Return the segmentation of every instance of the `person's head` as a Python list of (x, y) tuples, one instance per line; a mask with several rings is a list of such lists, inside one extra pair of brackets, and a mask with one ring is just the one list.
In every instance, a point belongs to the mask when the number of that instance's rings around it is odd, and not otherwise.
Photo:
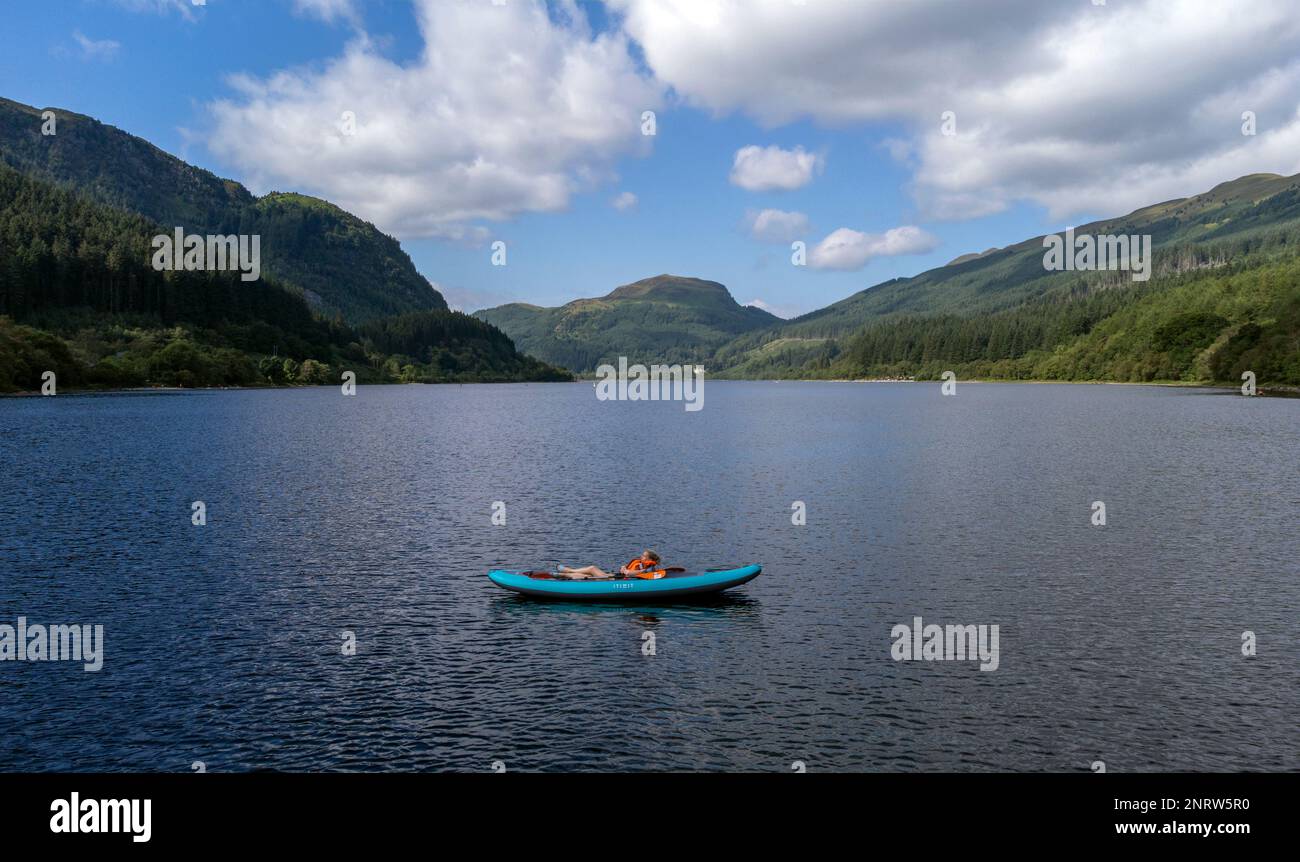
[(643, 559), (656, 564), (660, 562), (660, 556), (654, 551), (648, 549), (643, 552), (641, 558)]

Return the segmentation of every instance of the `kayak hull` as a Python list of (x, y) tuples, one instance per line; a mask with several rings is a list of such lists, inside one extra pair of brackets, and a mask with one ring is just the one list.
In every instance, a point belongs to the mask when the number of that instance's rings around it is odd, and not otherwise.
[(762, 570), (758, 564), (734, 569), (670, 575), (660, 579), (648, 580), (629, 578), (593, 580), (570, 580), (533, 578), (520, 573), (496, 570), (489, 573), (489, 578), (497, 585), (507, 590), (535, 598), (571, 601), (657, 601), (696, 597), (742, 585), (758, 576)]

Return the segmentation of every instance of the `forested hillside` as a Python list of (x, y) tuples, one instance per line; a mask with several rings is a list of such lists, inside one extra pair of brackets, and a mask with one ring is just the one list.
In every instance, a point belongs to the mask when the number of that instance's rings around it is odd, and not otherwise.
[(55, 371), (61, 386), (250, 385), (277, 383), (337, 383), (344, 368), (355, 371), (360, 381), (449, 381), (566, 379), (568, 375), (517, 353), (506, 335), (474, 318), (443, 310), (412, 312), (390, 322), (375, 320), (362, 332), (341, 321), (315, 315), (299, 294), (268, 279), (243, 282), (238, 271), (155, 271), (151, 265), (150, 238), (167, 230), (136, 214), (118, 210), (0, 165), (0, 391), (37, 390), (43, 371)]
[(117, 209), (136, 213), (170, 230), (177, 226), (195, 234), (260, 234), (264, 273), (287, 289), (300, 291), (313, 309), (329, 316), (339, 312), (351, 323), (403, 312), (448, 308), (444, 299), (418, 271), (396, 241), (362, 220), (325, 201), (304, 195), (273, 193), (258, 199), (240, 184), (185, 163), (144, 140), (83, 115), (55, 109), (55, 135), (42, 135), (41, 110), (0, 98), (0, 159), (23, 174), (64, 186)]
[(951, 315), (899, 317), (873, 323), (847, 342), (844, 353), (827, 367), (828, 375), (844, 377), (912, 376), (935, 378), (948, 369), (963, 377), (1012, 379), (1216, 382), (1239, 383), (1243, 371), (1251, 371), (1265, 384), (1300, 384), (1300, 256), (1295, 232), (1275, 236), (1276, 242), (1256, 249), (1226, 248), (1223, 262), (1151, 279), (1150, 283), (1100, 287), (1083, 285), (1038, 298), (1013, 311), (961, 317)]
[(1300, 178), (1256, 174), (1221, 185), (1204, 194), (1151, 206), (1122, 217), (1079, 227), (1078, 234), (1151, 234), (1155, 250), (1150, 281), (1134, 281), (1128, 271), (1051, 272), (1044, 269), (1042, 237), (953, 262), (910, 279), (895, 279), (778, 326), (741, 336), (718, 350), (711, 367), (716, 375), (753, 378), (935, 376), (950, 369), (966, 377), (1079, 380), (1233, 382), (1249, 369), (1263, 382), (1300, 385)]

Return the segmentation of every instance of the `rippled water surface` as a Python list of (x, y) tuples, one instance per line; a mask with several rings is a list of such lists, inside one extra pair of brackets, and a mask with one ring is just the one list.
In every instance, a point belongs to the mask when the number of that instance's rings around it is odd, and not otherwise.
[[(96, 674), (69, 663), (0, 662), (0, 770), (186, 770), (198, 759), (210, 770), (472, 770), (691, 770), (855, 770), (1087, 770), (1095, 759), (1116, 770), (1300, 770), (1300, 402), (1147, 387), (960, 384), (957, 397), (942, 397), (936, 384), (707, 383), (705, 409), (687, 413), (680, 403), (599, 403), (590, 385), (362, 387), (354, 398), (330, 389), (129, 394), (0, 400), (0, 622), (103, 623), (105, 666)], [(536, 603), (498, 590), (484, 576), (489, 569), (620, 563), (647, 545), (691, 568), (761, 562), (764, 575), (719, 602), (667, 607)], [(974, 662), (894, 662), (890, 629), (916, 616), (935, 623), (1000, 625), (999, 669), (982, 673)], [(208, 525), (190, 524), (192, 501), (206, 503)], [(1258, 655), (1242, 657), (1242, 632), (1255, 632)], [(1107, 525), (1091, 525), (1093, 500), (1106, 503)], [(341, 655), (343, 631), (356, 633), (357, 655)], [(806, 503), (807, 525), (791, 524), (793, 502)], [(494, 500), (506, 503), (506, 525), (491, 524)], [(655, 656), (642, 654), (645, 631), (655, 632)]]

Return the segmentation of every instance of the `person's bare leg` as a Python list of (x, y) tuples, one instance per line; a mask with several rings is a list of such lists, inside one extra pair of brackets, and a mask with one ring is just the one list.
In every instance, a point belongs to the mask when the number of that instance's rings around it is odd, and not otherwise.
[(560, 566), (558, 572), (576, 578), (607, 578), (611, 576), (595, 565), (578, 568), (573, 568), (565, 566)]

